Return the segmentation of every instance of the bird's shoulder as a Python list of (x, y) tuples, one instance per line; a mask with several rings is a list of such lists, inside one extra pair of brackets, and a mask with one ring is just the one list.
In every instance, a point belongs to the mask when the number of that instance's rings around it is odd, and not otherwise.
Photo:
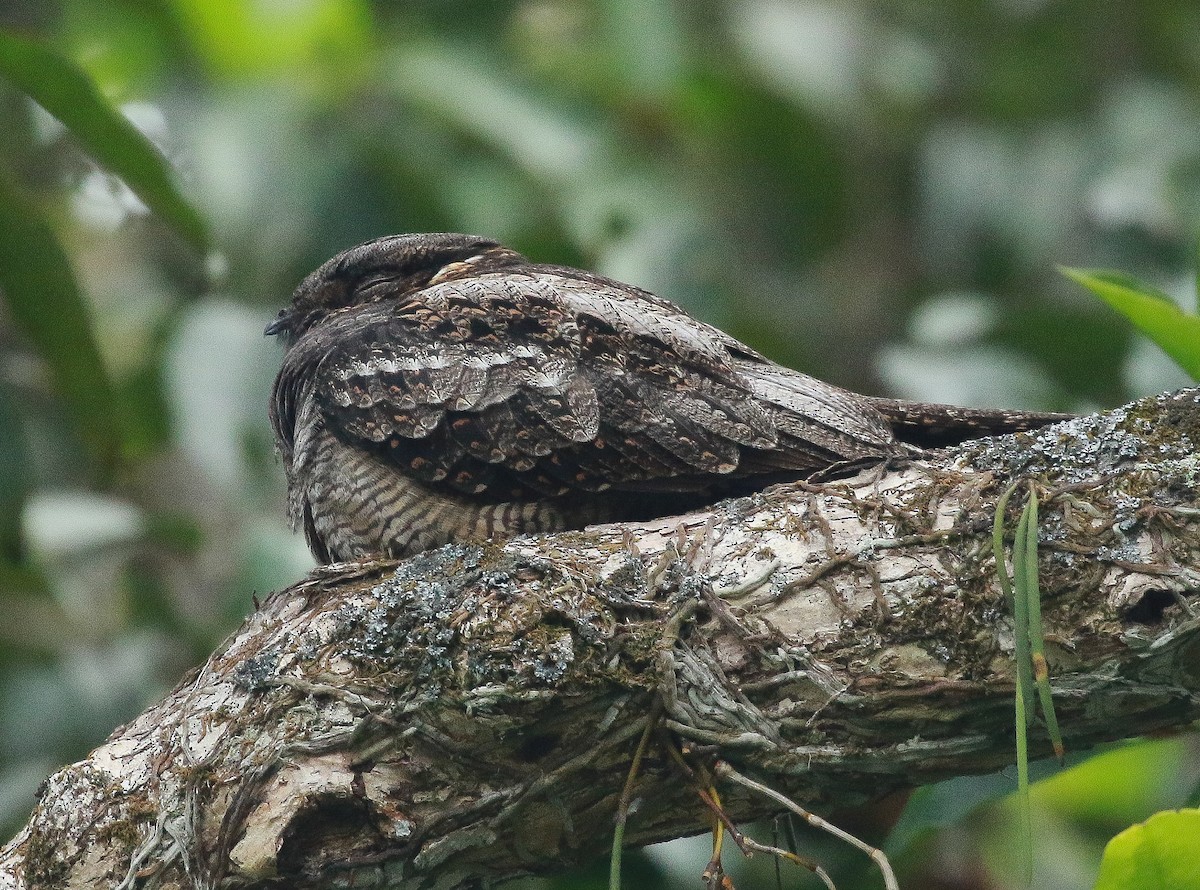
[[(439, 282), (403, 297), (348, 307), (336, 312), (300, 339), (284, 361), (298, 373), (318, 377), (325, 398), (337, 402), (370, 400), (371, 392), (361, 392), (361, 382), (371, 377), (414, 390), (414, 398), (431, 404), (444, 393), (447, 407), (461, 411), (476, 407), (478, 399), (497, 399), (471, 387), (488, 376), (547, 391), (563, 385), (572, 372), (635, 374), (669, 385), (688, 386), (698, 375), (733, 383), (739, 378), (734, 359), (766, 360), (720, 330), (699, 321), (674, 304), (641, 289), (586, 272), (558, 266), (528, 265)], [(447, 388), (448, 377), (465, 377), (460, 386)]]

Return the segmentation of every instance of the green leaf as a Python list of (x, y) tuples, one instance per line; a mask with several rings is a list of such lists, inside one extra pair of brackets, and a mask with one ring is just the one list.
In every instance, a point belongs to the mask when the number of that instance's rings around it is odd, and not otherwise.
[(1195, 890), (1200, 887), (1200, 859), (1196, 855), (1196, 840), (1200, 835), (1200, 809), (1186, 809), (1157, 813), (1145, 822), (1130, 827), (1113, 838), (1106, 847), (1098, 879), (1093, 890), (1127, 890), (1131, 888), (1154, 888), (1158, 890)]
[(1200, 316), (1186, 313), (1168, 296), (1134, 279), (1120, 273), (1097, 270), (1084, 270), (1059, 267), (1062, 273), (1090, 290), (1127, 318), (1167, 354), (1195, 380), (1200, 381)]
[(15, 322), (20, 326), (50, 370), (57, 388), (90, 452), (96, 457), (96, 469), (103, 478), (111, 474), (121, 453), (122, 429), (112, 387), (93, 335), (89, 309), (78, 288), (68, 258), (51, 229), (32, 204), (23, 198), (7, 179), (0, 174), (0, 291)]
[(120, 177), (146, 205), (204, 253), (208, 243), (206, 227), (200, 216), (177, 189), (169, 163), (156, 147), (98, 92), (93, 82), (75, 63), (54, 51), (42, 41), (0, 31), (0, 72), (66, 126), (95, 159)]

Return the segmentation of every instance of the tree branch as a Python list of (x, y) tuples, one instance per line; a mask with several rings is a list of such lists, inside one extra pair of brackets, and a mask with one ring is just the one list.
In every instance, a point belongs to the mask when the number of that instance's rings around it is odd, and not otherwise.
[[(522, 539), (500, 546), (452, 545), (404, 562), (329, 567), (271, 598), (199, 669), (90, 756), (47, 779), (28, 825), (0, 854), (0, 888), (183, 887), (465, 886), (582, 861), (605, 850), (634, 749), (659, 701), (666, 729), (702, 753), (710, 745), (739, 769), (813, 807), (860, 803), (901, 788), (960, 774), (990, 772), (1012, 761), (1012, 627), (995, 581), (989, 534), (996, 498), (1013, 479), (1029, 479), (1044, 500), (1039, 531), (1045, 632), (1056, 704), (1068, 748), (1188, 723), (1200, 715), (1199, 504), (1200, 393), (1193, 389), (1024, 435), (982, 440), (899, 467), (870, 470), (848, 480), (782, 486), (681, 518)], [(625, 837), (637, 845), (704, 830), (709, 816), (659, 745), (646, 752)], [(779, 806), (739, 785), (720, 785), (724, 807), (735, 820), (770, 814)]]

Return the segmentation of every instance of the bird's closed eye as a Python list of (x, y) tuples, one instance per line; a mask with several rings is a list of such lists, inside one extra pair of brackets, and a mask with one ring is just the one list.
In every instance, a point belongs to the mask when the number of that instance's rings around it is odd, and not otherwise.
[(361, 292), (366, 291), (370, 291), (379, 288), (393, 288), (399, 278), (392, 276), (376, 276), (364, 280), (360, 282), (357, 289)]

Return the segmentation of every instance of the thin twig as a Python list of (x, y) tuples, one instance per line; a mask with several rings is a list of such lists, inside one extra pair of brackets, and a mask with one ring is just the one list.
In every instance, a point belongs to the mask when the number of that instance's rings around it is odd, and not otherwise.
[(899, 890), (899, 886), (889, 861), (884, 853), (805, 809), (784, 795), (739, 773), (725, 761), (718, 761), (714, 768), (718, 777), (725, 778), (770, 798), (800, 816), (815, 828), (826, 831), (868, 855), (881, 870), (887, 890)]
[(819, 877), (830, 890), (837, 890), (827, 872), (815, 861), (796, 853), (783, 850), (773, 846), (764, 845), (745, 835), (737, 828), (720, 803), (719, 797), (707, 775), (702, 776), (688, 763), (669, 736), (664, 732), (663, 742), (673, 761), (692, 783), (696, 793), (713, 814), (718, 824), (723, 825), (730, 838), (744, 855), (748, 857), (754, 852), (764, 852), (783, 858), (808, 870)]
[(748, 836), (742, 835), (742, 841), (746, 848), (755, 852), (765, 853), (773, 856), (777, 865), (780, 859), (789, 861), (810, 871), (820, 879), (829, 890), (836, 890), (835, 885), (827, 872), (816, 862), (808, 858), (776, 846), (763, 844)]
[(724, 885), (731, 884), (723, 869), (722, 858), (724, 835), (724, 826), (720, 818), (715, 815), (716, 810), (723, 810), (719, 796), (715, 788), (710, 787), (705, 790), (715, 806), (712, 832), (713, 838), (712, 855), (702, 874), (702, 879), (705, 883), (708, 890), (724, 890)]

